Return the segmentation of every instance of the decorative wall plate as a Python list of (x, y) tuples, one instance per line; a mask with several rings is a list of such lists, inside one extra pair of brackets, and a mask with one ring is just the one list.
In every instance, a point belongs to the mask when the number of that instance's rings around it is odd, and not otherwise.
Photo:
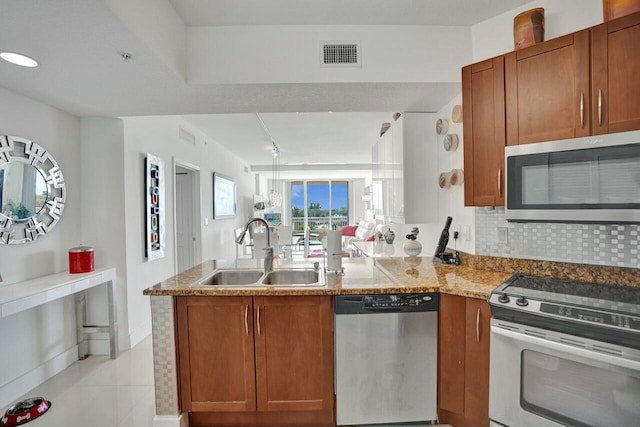
[(447, 119), (438, 119), (436, 123), (436, 131), (438, 135), (442, 135), (446, 134), (447, 131), (449, 126)]
[(459, 139), (457, 134), (447, 134), (444, 138), (443, 143), (444, 149), (447, 151), (455, 151), (458, 147), (459, 143)]
[(462, 105), (455, 105), (452, 110), (451, 117), (453, 123), (461, 123), (463, 120), (463, 112)]

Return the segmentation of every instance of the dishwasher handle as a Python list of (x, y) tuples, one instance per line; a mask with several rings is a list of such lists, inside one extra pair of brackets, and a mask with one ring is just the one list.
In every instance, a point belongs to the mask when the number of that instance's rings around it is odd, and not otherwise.
[(336, 296), (334, 302), (334, 311), (336, 315), (351, 314), (369, 314), (402, 313), (438, 311), (439, 305), (439, 293), (406, 293), (402, 294), (382, 294), (360, 295), (346, 295)]

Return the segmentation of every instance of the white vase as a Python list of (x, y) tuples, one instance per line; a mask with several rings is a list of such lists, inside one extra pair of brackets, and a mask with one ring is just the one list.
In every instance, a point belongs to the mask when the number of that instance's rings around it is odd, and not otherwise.
[(419, 255), (420, 254), (422, 250), (422, 246), (420, 242), (416, 240), (408, 240), (404, 243), (403, 248), (405, 254), (411, 257), (415, 257)]

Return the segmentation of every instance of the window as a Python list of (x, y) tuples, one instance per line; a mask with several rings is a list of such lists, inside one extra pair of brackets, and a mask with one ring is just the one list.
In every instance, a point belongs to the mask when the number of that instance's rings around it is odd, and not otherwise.
[(348, 181), (296, 181), (291, 183), (291, 214), (294, 231), (303, 231), (306, 224), (312, 230), (339, 228), (349, 223), (349, 212)]

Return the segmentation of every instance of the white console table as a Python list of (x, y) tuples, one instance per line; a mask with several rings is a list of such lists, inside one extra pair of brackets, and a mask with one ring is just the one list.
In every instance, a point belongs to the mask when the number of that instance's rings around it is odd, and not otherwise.
[[(116, 268), (101, 268), (89, 273), (72, 274), (68, 272), (63, 272), (9, 285), (0, 286), (0, 319), (25, 310), (71, 295), (75, 295), (76, 320), (79, 360), (88, 357), (88, 343), (86, 339), (86, 334), (101, 332), (109, 332), (110, 342), (110, 355), (113, 360), (118, 356), (118, 352), (116, 305)], [(108, 325), (86, 325), (86, 290), (106, 283), (108, 298)]]

